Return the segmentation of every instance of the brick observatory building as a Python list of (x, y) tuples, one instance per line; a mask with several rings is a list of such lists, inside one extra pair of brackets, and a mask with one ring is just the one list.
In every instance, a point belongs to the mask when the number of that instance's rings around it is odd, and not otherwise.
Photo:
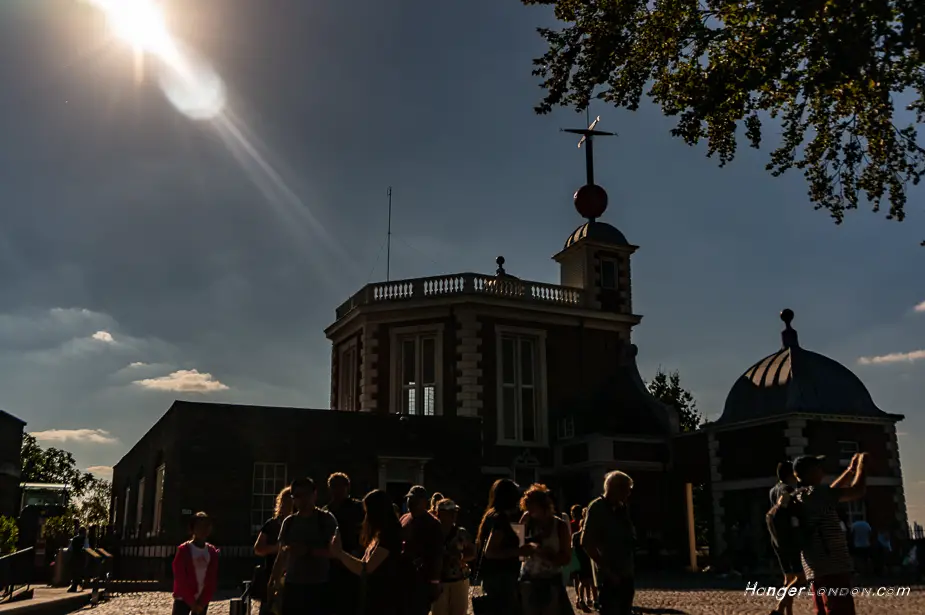
[[(639, 533), (666, 554), (687, 562), (689, 493), (676, 470), (673, 440), (679, 429), (677, 412), (650, 396), (640, 376), (630, 335), (642, 317), (633, 313), (630, 260), (636, 249), (616, 227), (598, 220), (608, 205), (606, 192), (594, 183), (590, 163), (588, 183), (575, 194), (575, 207), (585, 219), (554, 257), (560, 268), (560, 285), (522, 280), (508, 273), (500, 256), (496, 275), (466, 273), (368, 284), (336, 309), (336, 320), (325, 331), (332, 344), (330, 410), (307, 410), (177, 402), (114, 468), (113, 522), (122, 536), (122, 557), (150, 560), (165, 557), (183, 537), (185, 516), (204, 508), (216, 517), (216, 543), (232, 547), (224, 552), (247, 557), (260, 523), (271, 515), (273, 495), (293, 478), (307, 474), (321, 480), (331, 471), (348, 471), (354, 480), (356, 495), (380, 487), (399, 500), (412, 484), (421, 483), (459, 501), (474, 518), (484, 505), (491, 482), (507, 476), (524, 485), (540, 481), (554, 487), (561, 506), (588, 502), (599, 493), (605, 472), (622, 468), (635, 478), (632, 513)], [(199, 422), (213, 426), (208, 437), (195, 436)], [(577, 131), (592, 139), (596, 131)]]
[(700, 460), (708, 460), (712, 498), (713, 550), (719, 553), (745, 549), (757, 554), (768, 554), (765, 514), (769, 508), (769, 490), (776, 483), (775, 470), (777, 462), (808, 454), (825, 456), (829, 482), (842, 473), (856, 452), (869, 452), (867, 490), (865, 499), (843, 505), (842, 516), (847, 526), (859, 519), (866, 519), (876, 532), (883, 530), (904, 537), (908, 525), (897, 439), (896, 424), (903, 416), (882, 411), (875, 403), (862, 381), (846, 367), (830, 358), (801, 347), (796, 332), (791, 325), (795, 314), (788, 309), (780, 313), (784, 324), (781, 349), (755, 363), (734, 384), (728, 395), (722, 416), (692, 437), (707, 441), (706, 455), (698, 452)]

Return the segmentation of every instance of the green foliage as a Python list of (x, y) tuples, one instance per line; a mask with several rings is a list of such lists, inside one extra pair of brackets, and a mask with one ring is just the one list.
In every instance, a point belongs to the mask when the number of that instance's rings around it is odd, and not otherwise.
[[(706, 140), (709, 156), (717, 155), (721, 167), (734, 158), (740, 129), (752, 147), (759, 148), (766, 119), (775, 117), (783, 140), (771, 154), (767, 168), (775, 177), (796, 166), (808, 182), (810, 200), (841, 224), (847, 209), (856, 209), (861, 192), (878, 212), (885, 195), (889, 202), (888, 219), (904, 220), (907, 182), (918, 184), (925, 170), (925, 150), (919, 146), (916, 125), (925, 120), (925, 4), (919, 0), (871, 0), (863, 3), (832, 0), (575, 0), (521, 0), (528, 5), (552, 5), (562, 29), (539, 28), (549, 50), (533, 62), (546, 94), (536, 112), (547, 113), (560, 104), (584, 110), (595, 96), (620, 107), (636, 110), (644, 93), (660, 106), (665, 115), (679, 118), (672, 133), (690, 145)], [(898, 95), (913, 99), (906, 109), (915, 113), (915, 122), (898, 127), (893, 118)]]
[(81, 472), (77, 467), (75, 459), (71, 453), (60, 449), (54, 448), (43, 449), (32, 435), (24, 433), (22, 448), (22, 469), (21, 480), (25, 482), (48, 483), (57, 483), (66, 484), (72, 497), (81, 497), (93, 479), (92, 474)]
[(0, 555), (8, 554), (15, 551), (18, 540), (19, 533), (18, 526), (14, 518), (5, 516), (0, 516)]
[(109, 521), (111, 494), (111, 482), (91, 476), (90, 481), (83, 495), (77, 503), (77, 517), (82, 525), (87, 527), (94, 526), (105, 526)]
[(67, 513), (60, 516), (48, 518), (45, 523), (44, 528), (46, 539), (60, 544), (69, 539), (74, 535), (74, 527), (75, 519), (72, 514)]
[(23, 438), (22, 451), (22, 482), (67, 484), (70, 497), (69, 514), (71, 523), (67, 532), (71, 533), (74, 518), (84, 526), (104, 525), (108, 522), (111, 491), (111, 484), (107, 481), (96, 477), (89, 473), (80, 471), (73, 456), (70, 452), (55, 448), (43, 449), (32, 435), (26, 433)]
[(704, 423), (702, 415), (697, 408), (696, 401), (690, 392), (681, 386), (679, 373), (675, 371), (668, 374), (659, 367), (654, 378), (647, 385), (649, 392), (663, 403), (673, 407), (678, 411), (680, 428), (681, 432), (687, 432), (694, 431)]

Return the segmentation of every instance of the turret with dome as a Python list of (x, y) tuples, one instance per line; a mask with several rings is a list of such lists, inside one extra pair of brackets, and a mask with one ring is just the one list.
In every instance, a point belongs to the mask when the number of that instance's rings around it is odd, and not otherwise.
[(698, 432), (705, 439), (709, 457), (709, 480), (712, 497), (712, 548), (720, 555), (733, 544), (745, 545), (761, 558), (770, 554), (764, 524), (769, 504), (768, 491), (776, 483), (775, 470), (779, 462), (808, 454), (825, 456), (826, 471), (833, 479), (845, 469), (855, 452), (869, 452), (867, 494), (863, 500), (846, 505), (841, 513), (846, 524), (865, 518), (876, 531), (886, 531), (900, 535), (908, 529), (896, 426), (905, 417), (881, 410), (859, 377), (838, 361), (802, 347), (793, 325), (794, 312), (787, 308), (779, 314), (784, 323), (781, 348), (752, 365), (736, 380), (728, 394), (721, 417)]

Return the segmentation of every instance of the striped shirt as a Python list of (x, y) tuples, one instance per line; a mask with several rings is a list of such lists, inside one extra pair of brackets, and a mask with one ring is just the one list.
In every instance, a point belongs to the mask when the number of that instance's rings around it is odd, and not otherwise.
[(828, 486), (821, 485), (812, 487), (802, 496), (804, 522), (813, 530), (808, 548), (802, 552), (802, 562), (805, 575), (808, 580), (853, 572), (853, 562), (849, 552), (845, 534), (842, 530), (837, 512), (840, 489), (833, 489)]

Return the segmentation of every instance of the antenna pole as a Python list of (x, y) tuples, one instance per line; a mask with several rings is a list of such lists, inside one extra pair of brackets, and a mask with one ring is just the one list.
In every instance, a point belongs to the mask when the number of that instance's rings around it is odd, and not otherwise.
[(387, 251), (386, 282), (390, 281), (390, 255), (391, 233), (392, 196), (392, 189), (390, 185), (387, 192), (388, 198), (388, 215), (387, 238)]

